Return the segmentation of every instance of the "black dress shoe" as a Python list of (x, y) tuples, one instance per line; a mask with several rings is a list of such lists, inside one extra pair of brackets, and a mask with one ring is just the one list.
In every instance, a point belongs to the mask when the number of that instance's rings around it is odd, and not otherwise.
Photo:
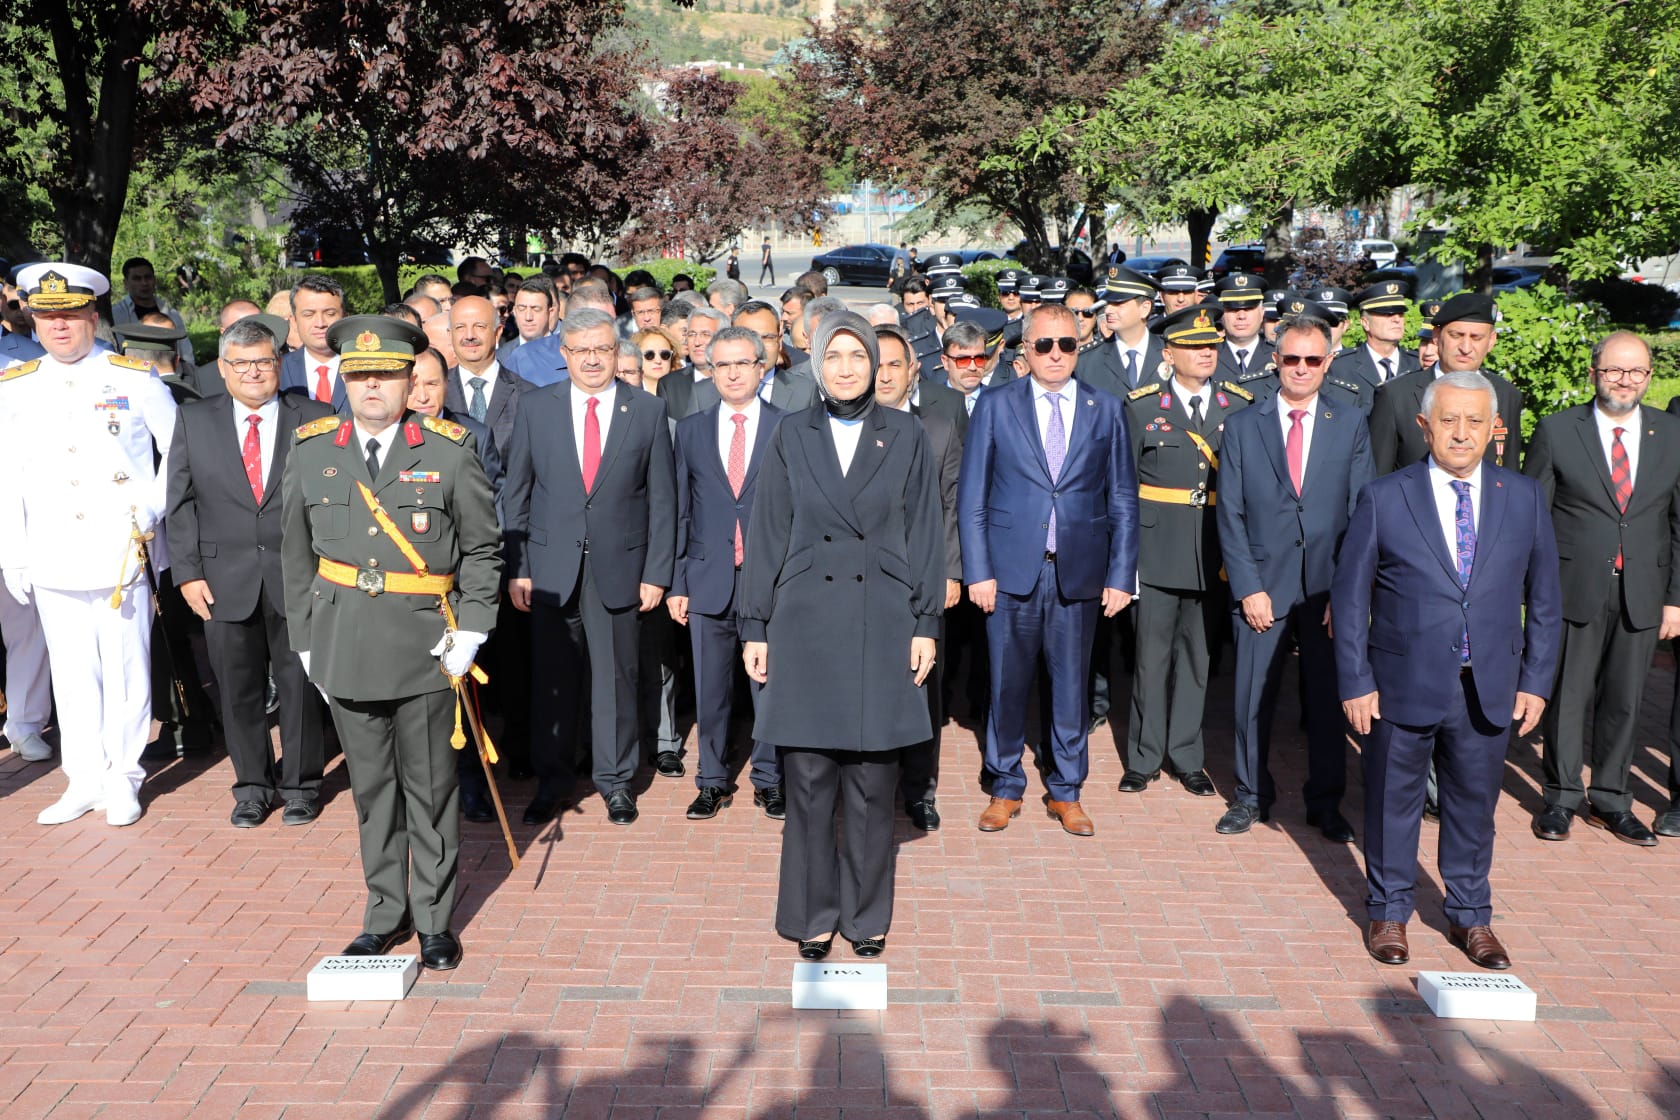
[(1563, 841), (1568, 838), (1574, 814), (1571, 810), (1557, 805), (1548, 804), (1532, 818), (1532, 831), (1537, 838), (1549, 841)]
[(776, 820), (784, 820), (786, 813), (786, 803), (781, 784), (756, 789), (753, 800), (755, 806), (763, 808), (767, 817)]
[(855, 955), (861, 958), (873, 958), (881, 956), (884, 951), (886, 942), (885, 935), (850, 942)]
[(1214, 785), (1204, 770), (1196, 770), (1178, 776), (1180, 782), (1187, 791), (1196, 796), (1213, 796), (1216, 792)]
[(1605, 829), (1622, 841), (1635, 845), (1649, 847), (1658, 844), (1656, 836), (1628, 810), (1601, 812), (1595, 809), (1588, 809), (1588, 823), (1595, 827)]
[(719, 787), (702, 787), (694, 801), (687, 807), (686, 818), (692, 820), (709, 819), (715, 817), (720, 810), (732, 804), (732, 796), (727, 789)]
[(608, 795), (606, 799), (607, 815), (608, 821), (615, 825), (627, 826), (633, 823), (639, 816), (632, 794), (625, 790), (619, 790)]
[(1091, 717), (1088, 728), (1088, 733), (1093, 733), (1099, 728), (1108, 722), (1108, 718), (1107, 714), (1096, 714)]
[(684, 765), (679, 755), (675, 752), (666, 751), (657, 753), (655, 760), (655, 768), (659, 774), (669, 777), (682, 777), (685, 773)]
[(913, 827), (924, 832), (938, 831), (940, 827), (941, 820), (932, 798), (906, 804), (906, 813)]
[(823, 960), (829, 953), (833, 944), (833, 935), (826, 939), (820, 940), (801, 940), (798, 944), (798, 951), (801, 958), (810, 961)]
[(1672, 807), (1654, 816), (1652, 827), (1657, 835), (1669, 837), (1680, 837), (1680, 807)]
[(383, 934), (364, 931), (347, 946), (340, 955), (349, 956), (386, 956), (392, 948), (407, 941), (415, 932), (411, 921), (406, 920), (396, 930)]
[(1440, 821), (1440, 811), (1438, 802), (1431, 802), (1426, 800), (1422, 813), (1423, 819), (1436, 822)]
[(290, 826), (298, 826), (307, 824), (317, 819), (320, 813), (320, 801), (303, 798), (291, 798), (286, 800), (282, 815), (283, 824)]
[(460, 963), (463, 955), (463, 948), (457, 936), (447, 930), (441, 933), (420, 935), (420, 961), (424, 968), (436, 971), (454, 970)]
[(522, 815), (523, 823), (527, 825), (540, 825), (552, 819), (557, 815), (559, 807), (559, 797), (540, 793), (527, 806)]
[(474, 788), (470, 789), (463, 786), (460, 793), (460, 805), (462, 816), (470, 822), (482, 823), (494, 820), (494, 810), (486, 791)]
[(1127, 770), (1124, 774), (1118, 786), (1119, 792), (1134, 793), (1140, 793), (1146, 790), (1148, 785), (1159, 778), (1160, 771), (1146, 774), (1140, 771)]
[(1267, 820), (1268, 815), (1257, 807), (1238, 802), (1231, 805), (1216, 824), (1216, 832), (1225, 835), (1243, 834), (1250, 830), (1255, 823)]
[(259, 827), (271, 812), (271, 806), (266, 802), (251, 800), (242, 800), (237, 802), (230, 815), (230, 822), (237, 828), (252, 828)]
[(1309, 813), (1306, 818), (1309, 826), (1318, 827), (1325, 838), (1331, 842), (1351, 844), (1355, 842), (1356, 836), (1351, 824), (1337, 811), (1333, 810), (1323, 813)]

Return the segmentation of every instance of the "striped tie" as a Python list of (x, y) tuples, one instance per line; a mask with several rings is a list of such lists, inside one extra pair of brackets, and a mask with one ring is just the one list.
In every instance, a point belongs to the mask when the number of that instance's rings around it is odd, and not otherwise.
[[(1612, 428), (1613, 440), (1611, 450), (1611, 478), (1614, 491), (1614, 497), (1619, 510), (1625, 514), (1630, 501), (1633, 487), (1631, 463), (1622, 440), (1624, 429), (1620, 427)], [(1623, 555), (1619, 546), (1615, 562), (1616, 571), (1621, 571), (1623, 567)]]

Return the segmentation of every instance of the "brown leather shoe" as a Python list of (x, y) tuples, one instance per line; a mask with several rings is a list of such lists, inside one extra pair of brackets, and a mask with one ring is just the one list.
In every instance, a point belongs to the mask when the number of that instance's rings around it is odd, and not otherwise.
[(1065, 831), (1073, 835), (1086, 837), (1094, 835), (1094, 825), (1078, 801), (1063, 801), (1049, 800), (1047, 804), (1049, 815), (1060, 820)]
[(1449, 924), (1449, 938), (1452, 943), (1464, 949), (1470, 960), (1482, 967), (1494, 970), (1504, 970), (1510, 967), (1511, 962), (1508, 954), (1489, 926), (1460, 927)]
[(1022, 801), (1018, 799), (999, 798), (994, 796), (979, 818), (978, 827), (983, 832), (998, 832), (1008, 827), (1010, 820), (1019, 815), (1021, 811)]
[(1368, 924), (1367, 945), (1370, 955), (1381, 963), (1392, 965), (1406, 964), (1409, 960), (1409, 950), (1405, 922), (1378, 920)]

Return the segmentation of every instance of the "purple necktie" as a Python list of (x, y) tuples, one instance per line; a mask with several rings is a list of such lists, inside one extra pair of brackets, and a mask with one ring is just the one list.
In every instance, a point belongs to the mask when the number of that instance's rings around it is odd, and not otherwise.
[[(1066, 433), (1060, 407), (1061, 395), (1056, 392), (1050, 392), (1045, 397), (1050, 409), (1045, 442), (1045, 450), (1049, 473), (1053, 483), (1058, 482), (1066, 455)], [(1053, 504), (1049, 519), (1045, 551), (1053, 553), (1057, 550), (1057, 529), (1055, 509)]]
[[(1469, 482), (1454, 479), (1450, 484), (1457, 496), (1455, 515), (1456, 541), (1456, 560), (1461, 586), (1467, 588), (1471, 578), (1477, 542)], [(1467, 623), (1463, 635), (1461, 662), (1467, 665), (1470, 661), (1470, 648)]]

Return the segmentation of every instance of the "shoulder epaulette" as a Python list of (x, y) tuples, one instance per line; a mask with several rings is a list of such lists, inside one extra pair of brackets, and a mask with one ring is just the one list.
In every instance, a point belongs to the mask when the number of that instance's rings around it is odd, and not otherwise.
[(1228, 380), (1221, 383), (1222, 387), (1245, 401), (1253, 402), (1253, 394)]
[(294, 434), (295, 440), (300, 441), (329, 432), (336, 431), (344, 419), (335, 414), (318, 418), (296, 428)]
[(1160, 383), (1156, 382), (1138, 387), (1127, 394), (1129, 400), (1136, 400), (1145, 397), (1155, 392), (1160, 389)]
[(1352, 394), (1357, 397), (1360, 391), (1357, 385), (1337, 377), (1327, 376), (1325, 379), (1329, 384), (1342, 389)]
[(151, 362), (131, 357), (112, 353), (107, 355), (107, 359), (110, 364), (129, 369), (140, 371), (152, 371), (154, 368)]
[(0, 373), (0, 383), (35, 372), (40, 366), (40, 359), (32, 359), (10, 367)]
[(456, 443), (462, 443), (468, 434), (467, 429), (461, 425), (429, 416), (423, 416), (420, 422), (425, 429), (440, 435)]

